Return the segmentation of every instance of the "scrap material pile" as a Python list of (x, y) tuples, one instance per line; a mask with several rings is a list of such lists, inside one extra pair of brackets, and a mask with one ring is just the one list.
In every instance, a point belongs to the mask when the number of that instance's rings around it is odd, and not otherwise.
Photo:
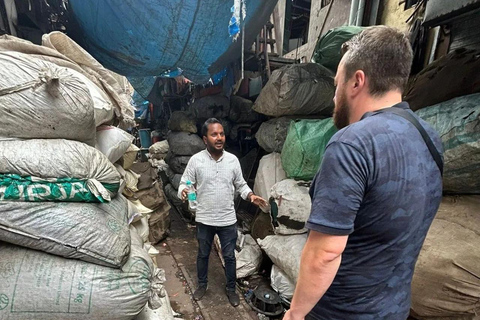
[[(142, 189), (129, 179), (137, 179), (136, 173), (127, 170), (132, 158), (125, 153), (131, 146), (133, 137), (121, 129), (133, 125), (133, 109), (128, 102), (127, 80), (107, 70), (64, 34), (55, 32), (43, 37), (43, 47), (9, 36), (0, 38), (0, 263), (3, 276), (0, 286), (1, 300), (0, 319), (131, 319), (148, 307), (154, 309), (162, 307), (167, 319), (170, 306), (163, 284), (165, 280), (164, 271), (156, 267), (148, 251), (146, 240), (156, 241), (165, 234), (155, 234), (149, 238), (142, 233), (143, 239), (131, 224), (149, 214), (156, 220), (149, 225), (156, 226), (168, 210), (161, 188), (153, 182)], [(140, 200), (134, 203), (122, 196), (126, 183), (129, 198)]]

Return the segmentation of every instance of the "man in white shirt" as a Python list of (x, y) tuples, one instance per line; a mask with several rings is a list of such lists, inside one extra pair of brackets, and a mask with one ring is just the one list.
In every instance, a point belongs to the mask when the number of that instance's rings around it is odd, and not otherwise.
[(211, 118), (206, 121), (202, 128), (202, 136), (207, 148), (191, 157), (183, 175), (180, 183), (178, 196), (183, 200), (187, 200), (187, 181), (191, 181), (197, 192), (197, 206), (196, 211), (197, 237), (199, 248), (197, 258), (197, 267), (198, 287), (194, 293), (194, 299), (199, 300), (203, 297), (207, 289), (208, 279), (208, 261), (214, 237), (216, 233), (221, 241), (222, 253), (225, 263), (225, 272), (227, 281), (226, 288), (226, 293), (231, 304), (235, 307), (240, 304), (239, 295), (235, 292), (236, 276), (236, 263), (234, 251), (237, 239), (236, 220), (236, 215), (234, 207), (234, 196), (237, 191), (243, 199), (248, 200), (258, 206), (267, 206), (267, 201), (253, 194), (243, 177), (239, 161), (236, 156), (224, 150), (225, 138), (223, 127), (217, 119)]

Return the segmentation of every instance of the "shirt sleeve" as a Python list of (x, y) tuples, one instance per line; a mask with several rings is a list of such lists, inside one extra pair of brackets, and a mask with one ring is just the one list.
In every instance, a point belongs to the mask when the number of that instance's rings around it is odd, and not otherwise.
[(347, 235), (353, 232), (356, 215), (362, 203), (366, 189), (368, 173), (368, 164), (363, 155), (354, 147), (344, 142), (336, 141), (327, 146), (321, 167), (314, 180), (311, 187), (310, 192), (312, 199), (312, 207), (310, 216), (306, 224), (306, 228), (326, 234), (337, 235)]
[(235, 188), (236, 191), (241, 195), (242, 199), (247, 200), (248, 193), (252, 192), (252, 191), (247, 184), (248, 183), (244, 180), (240, 164), (237, 158), (235, 162), (234, 173), (234, 181), (233, 181)]
[(178, 198), (182, 199), (182, 191), (188, 186), (186, 185), (187, 181), (190, 181), (194, 185), (196, 184), (195, 165), (195, 160), (192, 156), (188, 162), (185, 170), (182, 176), (179, 186), (177, 194)]

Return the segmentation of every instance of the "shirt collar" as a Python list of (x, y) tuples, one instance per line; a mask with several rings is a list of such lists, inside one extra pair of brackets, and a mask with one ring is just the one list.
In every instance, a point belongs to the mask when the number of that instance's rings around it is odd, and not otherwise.
[(221, 156), (218, 160), (215, 160), (210, 153), (206, 147), (205, 151), (211, 160), (219, 162), (222, 161), (225, 155), (225, 150), (222, 151), (222, 155)]
[[(391, 108), (397, 108), (406, 109), (404, 110), (410, 109), (409, 104), (406, 102), (402, 101), (402, 102), (396, 104), (390, 107)], [(366, 118), (376, 114), (376, 111), (370, 111), (372, 112), (367, 112), (361, 117), (360, 121)]]

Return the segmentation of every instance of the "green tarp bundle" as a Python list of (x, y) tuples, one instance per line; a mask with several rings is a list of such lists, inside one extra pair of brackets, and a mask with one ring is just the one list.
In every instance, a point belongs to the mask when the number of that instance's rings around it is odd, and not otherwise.
[(415, 113), (430, 124), (440, 135), (444, 150), (444, 174), (443, 178), (444, 192), (448, 193), (473, 194), (480, 194), (480, 94), (473, 94), (452, 99), (420, 110)]
[(342, 44), (351, 39), (355, 35), (364, 30), (364, 28), (355, 26), (344, 26), (336, 28), (330, 30), (318, 40), (311, 61), (322, 65), (333, 71), (336, 71), (342, 56), (341, 53), (341, 48)]
[(335, 134), (337, 130), (333, 123), (333, 118), (319, 120), (307, 120), (291, 121), (286, 140), (283, 147), (281, 155), (282, 161), (282, 165), (286, 173), (288, 178), (304, 180), (311, 180), (317, 172), (322, 161), (325, 149), (331, 137)]

